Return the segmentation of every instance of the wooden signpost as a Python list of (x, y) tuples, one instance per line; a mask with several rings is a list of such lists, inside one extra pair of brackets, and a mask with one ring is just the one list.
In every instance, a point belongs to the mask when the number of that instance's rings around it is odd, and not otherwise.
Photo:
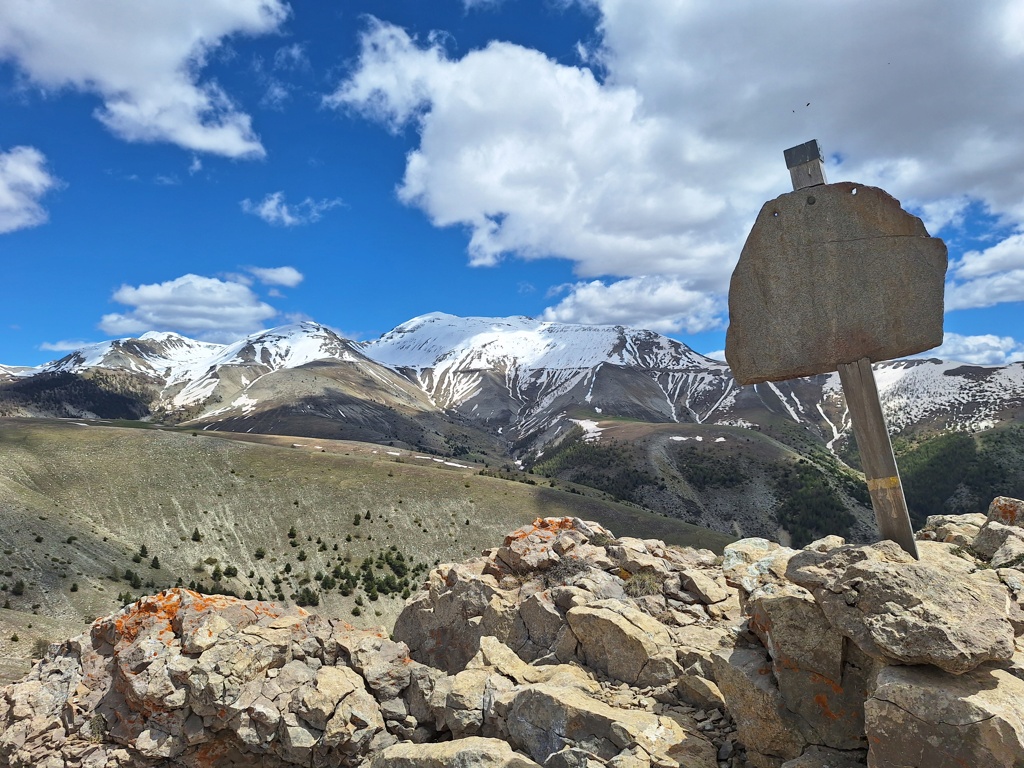
[(895, 541), (908, 553), (918, 556), (899, 476), (870, 363), (924, 352), (942, 343), (943, 295), (947, 259), (945, 243), (929, 236), (920, 219), (903, 210), (899, 202), (880, 189), (849, 182), (827, 184), (819, 143), (814, 140), (784, 152), (795, 190), (764, 204), (745, 244), (730, 284), (726, 357), (739, 384), (754, 384), (839, 371), (881, 537)]

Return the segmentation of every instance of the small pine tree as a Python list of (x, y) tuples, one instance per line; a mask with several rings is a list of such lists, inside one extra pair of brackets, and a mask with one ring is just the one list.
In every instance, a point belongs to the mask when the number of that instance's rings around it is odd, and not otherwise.
[(259, 547), (255, 550), (254, 555), (255, 559), (260, 560), (264, 559), (266, 555), (266, 551), (263, 547)]
[(139, 549), (138, 553), (141, 558), (148, 558), (148, 550), (146, 545), (142, 544)]
[(200, 542), (202, 539), (202, 534), (199, 532), (198, 527), (195, 527), (190, 539), (194, 542)]
[(70, 590), (72, 592), (77, 592), (79, 588), (77, 582), (73, 582), (71, 585)]
[(161, 567), (160, 562), (158, 556), (154, 556), (149, 564), (152, 569), (160, 569)]
[(218, 564), (210, 576), (214, 581), (219, 583), (223, 577), (223, 572)]
[(288, 538), (291, 539), (295, 539), (297, 536), (297, 532), (294, 526), (291, 526), (287, 534)]

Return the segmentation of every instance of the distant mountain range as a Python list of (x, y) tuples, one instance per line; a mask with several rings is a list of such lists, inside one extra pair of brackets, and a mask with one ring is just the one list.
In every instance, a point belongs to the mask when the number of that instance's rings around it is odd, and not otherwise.
[[(143, 418), (211, 429), (391, 441), (437, 451), (468, 445), (516, 456), (544, 444), (575, 420), (629, 419), (647, 422), (765, 427), (783, 420), (835, 451), (847, 442), (850, 426), (837, 374), (745, 387), (738, 386), (724, 363), (702, 356), (684, 344), (651, 331), (620, 326), (587, 326), (543, 322), (528, 318), (466, 318), (434, 313), (412, 319), (372, 342), (354, 342), (313, 321), (282, 326), (224, 345), (196, 341), (173, 333), (152, 333), (90, 345), (39, 367), (0, 366), (0, 415)], [(882, 363), (875, 370), (883, 403), (892, 431), (985, 429), (1013, 418), (1024, 408), (1024, 363), (990, 367), (916, 358)]]

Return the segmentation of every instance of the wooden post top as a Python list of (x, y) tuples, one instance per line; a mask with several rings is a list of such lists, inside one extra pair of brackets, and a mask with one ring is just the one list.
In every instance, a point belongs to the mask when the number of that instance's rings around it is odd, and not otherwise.
[(790, 172), (793, 189), (797, 191), (809, 187), (828, 183), (825, 176), (823, 155), (818, 141), (813, 139), (800, 145), (784, 150), (784, 155), (787, 167)]

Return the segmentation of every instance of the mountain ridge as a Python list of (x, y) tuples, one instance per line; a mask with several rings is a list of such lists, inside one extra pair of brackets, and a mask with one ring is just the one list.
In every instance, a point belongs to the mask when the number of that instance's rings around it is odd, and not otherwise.
[[(850, 425), (837, 373), (741, 388), (725, 363), (700, 355), (682, 342), (639, 328), (564, 324), (523, 317), (462, 317), (436, 312), (413, 318), (372, 341), (353, 341), (312, 320), (257, 332), (230, 344), (202, 343), (168, 331), (92, 344), (38, 367), (0, 366), (0, 387), (13, 388), (38, 376), (68, 374), (82, 377), (101, 370), (117, 371), (156, 390), (147, 419), (257, 432), (252, 422), (262, 412), (274, 411), (281, 422), (298, 412), (316, 413), (320, 431), (349, 418), (344, 409), (369, 408), (374, 419), (387, 421), (389, 409), (429, 425), (422, 431), (444, 433), (442, 421), (482, 430), (513, 456), (532, 451), (563, 434), (580, 410), (591, 418), (616, 417), (659, 423), (703, 423), (757, 428), (779, 417), (808, 429), (834, 454), (849, 443)], [(879, 392), (893, 433), (924, 427), (936, 430), (989, 428), (1024, 409), (1024, 361), (996, 367), (919, 358), (875, 364)], [(299, 397), (294, 383), (296, 372), (316, 369), (332, 378)], [(403, 440), (419, 428), (410, 425), (403, 437), (380, 432), (381, 438)], [(35, 415), (8, 405), (10, 415)], [(65, 415), (87, 414), (86, 408)]]

